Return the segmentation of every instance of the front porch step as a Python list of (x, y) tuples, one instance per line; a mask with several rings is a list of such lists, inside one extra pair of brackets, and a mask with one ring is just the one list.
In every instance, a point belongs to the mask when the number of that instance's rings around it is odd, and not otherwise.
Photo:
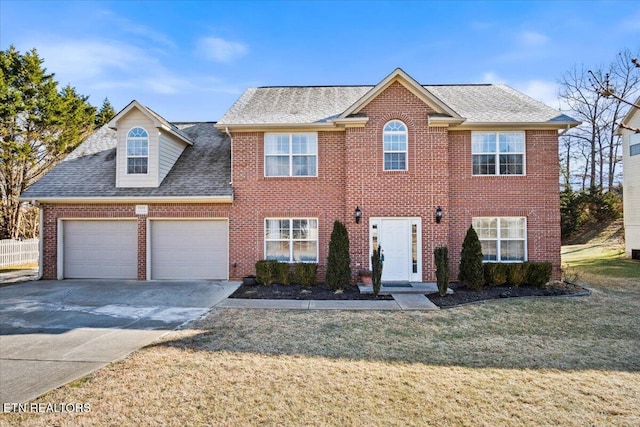
[[(424, 283), (412, 282), (409, 286), (397, 287), (399, 286), (387, 287), (383, 284), (382, 285), (379, 293), (380, 295), (403, 294), (429, 294), (438, 292), (437, 283)], [(363, 294), (373, 294), (373, 286), (365, 286), (361, 284), (358, 284), (359, 291)], [(454, 290), (448, 289), (446, 293), (452, 294)]]

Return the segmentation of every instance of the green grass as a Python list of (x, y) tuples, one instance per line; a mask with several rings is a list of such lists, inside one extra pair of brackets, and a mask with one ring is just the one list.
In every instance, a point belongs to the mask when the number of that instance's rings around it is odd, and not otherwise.
[(578, 271), (583, 274), (613, 278), (626, 279), (640, 279), (640, 261), (625, 258), (624, 250), (618, 246), (611, 246), (595, 244), (585, 244), (583, 245), (574, 245), (562, 247), (562, 259), (563, 265), (573, 271)]

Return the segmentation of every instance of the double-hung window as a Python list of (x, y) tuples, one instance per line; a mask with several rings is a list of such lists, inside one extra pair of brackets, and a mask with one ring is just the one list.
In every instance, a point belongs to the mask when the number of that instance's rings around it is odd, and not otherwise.
[(296, 177), (317, 176), (317, 133), (267, 133), (264, 138), (265, 176), (270, 177)]
[(127, 133), (127, 174), (148, 174), (148, 159), (149, 137), (147, 131), (140, 127), (134, 127)]
[(630, 156), (633, 156), (640, 155), (640, 134), (630, 134), (629, 137), (629, 152)]
[(526, 261), (526, 218), (522, 217), (478, 217), (473, 218), (472, 225), (477, 233), (482, 246), (483, 261), (494, 262), (522, 262)]
[(317, 262), (318, 258), (318, 220), (310, 218), (267, 218), (265, 221), (265, 259), (274, 259), (283, 262)]
[(383, 131), (384, 171), (398, 170), (407, 170), (407, 128), (405, 124), (398, 120), (393, 120), (385, 124)]
[(525, 136), (524, 132), (472, 132), (472, 171), (473, 175), (525, 175)]

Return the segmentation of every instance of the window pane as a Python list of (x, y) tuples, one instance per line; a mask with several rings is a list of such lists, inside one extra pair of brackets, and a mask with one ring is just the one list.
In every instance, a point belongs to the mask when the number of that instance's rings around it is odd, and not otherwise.
[(397, 120), (393, 120), (386, 124), (384, 128), (384, 132), (391, 132), (395, 131), (402, 132), (406, 132), (406, 128), (404, 124), (400, 121)]
[(633, 144), (635, 145), (630, 145), (630, 156), (640, 155), (640, 144)]
[(293, 220), (293, 238), (296, 239), (313, 240), (317, 240), (317, 220), (295, 219), (297, 220)]
[(481, 241), (482, 251), (483, 257), (483, 261), (497, 261), (497, 241)]
[(294, 241), (293, 246), (293, 261), (306, 262), (317, 262), (317, 242), (313, 241)]
[(316, 135), (300, 135), (294, 134), (292, 137), (292, 150), (293, 154), (309, 154), (316, 155), (317, 146)]
[(406, 153), (385, 153), (384, 158), (384, 170), (406, 170)]
[(499, 137), (500, 147), (500, 153), (524, 153), (524, 134), (519, 132), (501, 132)]
[(479, 239), (493, 239), (497, 238), (497, 218), (474, 218), (472, 224), (474, 229), (478, 235)]
[(265, 170), (266, 176), (289, 176), (289, 156), (269, 156), (265, 158)]
[(501, 241), (501, 261), (524, 261), (524, 241)]
[(265, 155), (289, 154), (289, 135), (279, 135), (269, 134), (265, 136)]
[(265, 259), (276, 259), (279, 261), (289, 262), (289, 241), (268, 241), (266, 244), (266, 250)]
[(495, 160), (495, 155), (472, 155), (472, 171), (473, 175), (492, 175), (496, 173)]
[(525, 222), (524, 218), (501, 218), (501, 224), (500, 237), (506, 239), (506, 238), (525, 239)]
[(148, 138), (148, 134), (147, 133), (144, 129), (138, 127), (131, 129), (128, 134), (127, 137), (136, 138)]
[(293, 168), (292, 176), (316, 176), (316, 156), (295, 156), (292, 158)]
[(289, 239), (290, 233), (290, 221), (287, 219), (270, 219), (266, 220), (265, 235), (266, 239)]
[(489, 153), (496, 153), (496, 133), (492, 133), (472, 132), (472, 154)]
[(519, 154), (502, 155), (501, 153), (500, 158), (500, 174), (505, 175), (515, 174), (516, 175), (523, 175), (523, 155)]
[(148, 170), (147, 165), (147, 158), (127, 158), (127, 174), (146, 174)]

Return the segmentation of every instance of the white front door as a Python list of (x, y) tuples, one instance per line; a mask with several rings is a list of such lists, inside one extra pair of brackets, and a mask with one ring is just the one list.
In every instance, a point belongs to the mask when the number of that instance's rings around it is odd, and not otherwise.
[(370, 254), (377, 245), (381, 247), (384, 258), (382, 280), (387, 281), (421, 281), (420, 230), (420, 218), (370, 218)]

